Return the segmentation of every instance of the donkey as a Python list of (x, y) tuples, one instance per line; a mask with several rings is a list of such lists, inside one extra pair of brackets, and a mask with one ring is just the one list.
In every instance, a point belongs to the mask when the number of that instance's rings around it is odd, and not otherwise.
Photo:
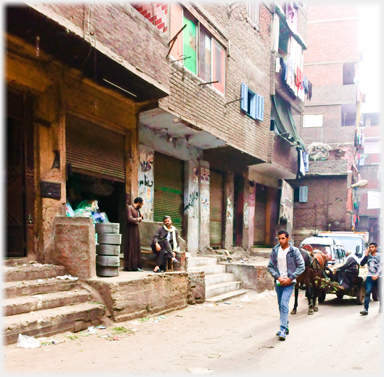
[(324, 277), (325, 270), (327, 262), (327, 258), (323, 253), (314, 251), (311, 252), (300, 248), (300, 251), (305, 263), (305, 269), (303, 273), (296, 278), (294, 306), (290, 314), (297, 314), (298, 296), (299, 289), (305, 289), (308, 302), (308, 314), (312, 315), (316, 311), (318, 311), (318, 307), (316, 304), (316, 300), (318, 299), (320, 290), (321, 282), (319, 278)]

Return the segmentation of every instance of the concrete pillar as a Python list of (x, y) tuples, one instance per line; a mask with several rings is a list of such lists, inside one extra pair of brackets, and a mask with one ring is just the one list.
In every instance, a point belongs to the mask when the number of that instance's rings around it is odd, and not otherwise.
[(244, 179), (244, 194), (243, 217), (243, 230), (242, 247), (247, 250), (251, 249), (253, 245), (254, 233), (254, 227), (255, 205), (255, 189), (256, 187), (254, 181), (249, 181), (248, 174), (245, 174)]
[(154, 152), (153, 148), (140, 144), (139, 147), (138, 185), (138, 196), (143, 198), (144, 204), (141, 210), (140, 210), (144, 217), (144, 221), (154, 221), (154, 167), (153, 163), (154, 159)]
[(199, 178), (200, 198), (200, 223), (199, 246), (199, 250), (204, 252), (204, 251), (210, 244), (210, 189), (209, 185), (210, 181), (210, 170), (209, 163), (205, 161), (200, 161), (200, 174)]
[(225, 210), (225, 218), (224, 223), (225, 231), (224, 235), (223, 246), (225, 249), (229, 249), (233, 244), (233, 230), (234, 208), (234, 172), (227, 171), (225, 177), (224, 194), (226, 198), (224, 212)]
[(199, 189), (199, 165), (198, 161), (186, 161), (184, 167), (185, 174), (184, 191), (184, 222), (186, 226), (187, 251), (193, 256), (196, 256), (199, 249), (199, 200), (200, 196)]

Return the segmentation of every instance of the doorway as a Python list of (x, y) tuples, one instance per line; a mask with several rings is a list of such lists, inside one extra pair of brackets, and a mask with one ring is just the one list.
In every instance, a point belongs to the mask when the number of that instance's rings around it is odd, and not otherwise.
[(34, 243), (34, 220), (35, 216), (34, 207), (34, 142), (33, 105), (32, 98), (25, 93), (18, 93), (8, 89), (7, 93), (6, 144), (6, 204), (7, 226), (6, 249), (5, 256), (10, 258), (19, 257), (26, 257), (28, 253), (33, 251)]

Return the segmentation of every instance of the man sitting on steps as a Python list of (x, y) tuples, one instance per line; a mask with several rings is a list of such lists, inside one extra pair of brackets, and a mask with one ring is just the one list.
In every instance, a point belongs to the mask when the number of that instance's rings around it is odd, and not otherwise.
[(156, 261), (156, 266), (153, 272), (163, 272), (165, 271), (168, 259), (171, 259), (173, 263), (178, 263), (176, 256), (176, 252), (178, 249), (178, 233), (176, 229), (172, 224), (171, 216), (164, 216), (163, 221), (164, 225), (159, 227), (156, 233), (153, 238), (151, 245), (152, 251), (157, 256)]

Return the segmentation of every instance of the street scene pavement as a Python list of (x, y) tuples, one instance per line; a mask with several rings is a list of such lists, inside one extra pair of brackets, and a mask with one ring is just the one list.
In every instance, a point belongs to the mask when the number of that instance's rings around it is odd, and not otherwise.
[[(22, 348), (14, 344), (3, 347), (4, 373), (29, 375), (80, 374), (100, 375), (120, 373), (126, 375), (237, 375), (244, 374), (279, 375), (283, 374), (306, 375), (378, 375), (382, 369), (382, 315), (378, 313), (380, 303), (371, 301), (368, 316), (361, 316), (362, 305), (356, 305), (356, 299), (346, 296), (341, 300), (330, 293), (314, 315), (307, 315), (308, 307), (304, 293), (300, 290), (298, 314), (289, 316), (290, 333), (285, 341), (279, 341), (276, 332), (279, 328), (279, 320), (276, 295), (274, 291), (255, 292), (250, 290), (247, 294), (222, 302), (191, 305), (184, 309), (157, 316), (92, 328), (75, 334), (70, 332), (47, 338), (39, 338), (40, 347), (32, 349)], [(294, 306), (291, 298), (290, 309)]]

